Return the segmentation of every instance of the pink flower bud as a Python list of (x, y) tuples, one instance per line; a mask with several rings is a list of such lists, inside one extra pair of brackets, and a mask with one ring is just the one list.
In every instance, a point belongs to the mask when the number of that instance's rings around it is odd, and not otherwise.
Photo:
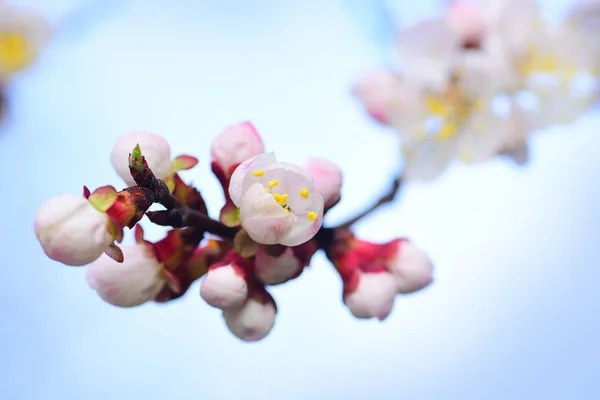
[(468, 47), (478, 46), (481, 42), (486, 28), (486, 24), (484, 12), (480, 6), (467, 0), (452, 0), (449, 4), (446, 10), (446, 19), (448, 23), (459, 35), (464, 45)]
[(239, 308), (228, 309), (223, 311), (223, 315), (227, 326), (232, 333), (240, 339), (247, 342), (251, 342), (261, 340), (270, 332), (274, 325), (277, 311), (275, 304), (271, 296), (263, 289), (259, 296), (252, 296)]
[(325, 209), (329, 209), (336, 205), (341, 200), (342, 177), (342, 173), (339, 167), (332, 162), (324, 159), (312, 158), (307, 161), (305, 166), (306, 170), (311, 174), (314, 180), (314, 190), (319, 193), (323, 197)]
[(88, 267), (86, 275), (89, 286), (96, 291), (101, 298), (108, 303), (120, 307), (135, 307), (154, 299), (167, 283), (167, 278), (163, 271), (163, 266), (156, 258), (150, 247), (144, 243), (122, 247), (124, 258), (123, 263), (118, 263), (106, 255), (102, 256)]
[(209, 305), (223, 310), (241, 306), (247, 298), (248, 292), (248, 286), (245, 277), (244, 271), (234, 264), (218, 265), (211, 267), (201, 284), (200, 291), (201, 296)]
[(304, 267), (301, 261), (294, 253), (293, 249), (287, 246), (281, 255), (274, 256), (268, 253), (262, 246), (258, 251), (255, 257), (255, 275), (262, 283), (269, 285), (275, 285), (283, 283), (298, 276)]
[(388, 244), (397, 246), (394, 254), (388, 259), (388, 267), (391, 273), (395, 276), (399, 293), (411, 293), (422, 289), (432, 283), (433, 279), (433, 265), (431, 260), (426, 253), (407, 240), (398, 240)]
[(156, 177), (163, 180), (172, 174), (171, 162), (171, 151), (170, 146), (166, 139), (159, 135), (154, 133), (144, 132), (133, 132), (119, 137), (112, 150), (111, 155), (111, 162), (118, 175), (125, 181), (128, 186), (134, 186), (135, 182), (131, 175), (129, 168), (129, 155), (138, 143), (142, 152), (150, 168)]
[(229, 127), (215, 138), (212, 143), (211, 150), (211, 156), (213, 164), (213, 169), (215, 164), (221, 169), (225, 179), (228, 180), (237, 166), (246, 160), (264, 153), (264, 145), (260, 136), (254, 127), (249, 121)]
[(397, 293), (397, 284), (395, 279), (390, 273), (384, 272), (375, 272), (373, 273), (359, 273), (358, 278), (358, 283), (353, 290), (344, 294), (344, 302), (355, 317), (363, 319), (376, 318), (383, 320), (389, 315), (393, 307), (395, 297)]
[(70, 194), (65, 194), (49, 200), (42, 205), (35, 215), (34, 230), (39, 241), (46, 255), (52, 259), (73, 266), (81, 266), (96, 260), (114, 242), (109, 230), (109, 217), (92, 206), (90, 202), (83, 197)]

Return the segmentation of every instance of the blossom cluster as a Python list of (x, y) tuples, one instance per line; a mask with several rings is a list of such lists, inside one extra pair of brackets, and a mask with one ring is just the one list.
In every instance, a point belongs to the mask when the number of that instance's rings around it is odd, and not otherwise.
[(536, 0), (451, 0), (442, 14), (419, 22), (400, 31), (395, 42), (398, 64), (396, 68), (378, 70), (365, 75), (352, 89), (371, 117), (383, 124), (392, 127), (399, 133), (405, 166), (403, 174), (405, 179), (426, 181), (436, 178), (453, 159), (473, 164), (498, 155), (507, 155), (520, 164), (528, 160), (528, 138), (533, 131), (558, 123), (570, 123), (598, 99), (599, 87), (600, 49), (597, 38), (600, 31), (600, 3), (596, 0), (575, 6), (560, 24), (554, 25), (546, 22)]
[[(418, 291), (432, 282), (433, 266), (428, 256), (408, 239), (397, 239), (385, 244), (377, 244), (357, 239), (347, 224), (331, 227), (323, 227), (324, 215), (341, 200), (342, 172), (334, 163), (324, 159), (311, 159), (302, 167), (277, 160), (274, 153), (265, 151), (263, 141), (252, 124), (246, 122), (229, 127), (216, 137), (211, 146), (211, 169), (223, 188), (224, 202), (217, 220), (210, 217), (201, 193), (181, 178), (180, 171), (192, 169), (199, 162), (195, 157), (184, 155), (171, 159), (171, 149), (166, 139), (154, 133), (136, 132), (121, 136), (113, 148), (110, 159), (115, 170), (129, 187), (119, 191), (110, 185), (91, 191), (84, 187), (83, 195), (66, 194), (50, 199), (40, 207), (35, 217), (34, 230), (44, 252), (49, 258), (70, 266), (87, 266), (87, 282), (105, 302), (121, 307), (135, 307), (151, 301), (164, 303), (180, 298), (196, 281), (201, 279), (199, 294), (210, 306), (220, 309), (229, 330), (243, 341), (255, 341), (266, 337), (275, 323), (277, 306), (268, 288), (297, 278), (309, 264), (316, 251), (323, 250), (343, 281), (343, 302), (355, 317), (385, 319), (391, 311), (396, 295)], [(144, 216), (154, 224), (169, 227), (165, 237), (155, 243), (145, 240), (140, 222)], [(135, 244), (121, 245), (126, 227), (134, 230)], [(160, 204), (165, 209), (148, 211), (153, 204)]]

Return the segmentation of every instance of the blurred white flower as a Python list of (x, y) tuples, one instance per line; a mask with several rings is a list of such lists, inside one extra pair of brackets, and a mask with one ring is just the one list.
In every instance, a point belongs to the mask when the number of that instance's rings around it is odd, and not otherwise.
[(52, 32), (50, 27), (42, 17), (29, 10), (18, 8), (5, 2), (0, 2), (0, 82), (4, 82), (8, 80), (16, 73), (28, 67), (38, 59), (41, 51), (51, 36)]

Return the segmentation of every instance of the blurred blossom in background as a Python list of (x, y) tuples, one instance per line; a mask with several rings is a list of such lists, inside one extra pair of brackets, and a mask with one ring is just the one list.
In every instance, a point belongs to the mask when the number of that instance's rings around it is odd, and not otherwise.
[[(32, 231), (33, 214), (46, 199), (62, 193), (80, 193), (82, 185), (122, 184), (110, 165), (110, 151), (118, 136), (134, 130), (156, 132), (168, 138), (174, 154), (188, 153), (199, 157), (201, 167), (182, 175), (201, 186), (210, 211), (215, 216), (222, 202), (221, 189), (208, 168), (211, 138), (231, 124), (250, 119), (279, 158), (301, 165), (309, 156), (326, 157), (341, 166), (345, 174), (341, 203), (326, 216), (329, 223), (339, 222), (376, 199), (403, 162), (394, 130), (374, 123), (350, 91), (361, 74), (374, 68), (394, 66), (393, 32), (438, 14), (446, 2), (350, 1), (225, 2), (136, 0), (126, 1), (23, 0), (11, 2), (36, 12), (55, 29), (37, 61), (4, 85), (11, 109), (0, 130), (0, 204), (3, 211), (0, 276), (5, 285), (0, 294), (0, 390), (7, 399), (303, 399), (308, 398), (453, 399), (596, 399), (600, 394), (595, 378), (600, 372), (599, 263), (600, 205), (600, 118), (595, 105), (568, 124), (557, 124), (534, 131), (529, 139), (529, 161), (522, 167), (502, 157), (472, 165), (451, 162), (434, 181), (407, 183), (400, 200), (357, 225), (357, 233), (382, 242), (406, 234), (435, 259), (435, 282), (427, 289), (399, 299), (386, 321), (354, 319), (341, 300), (341, 284), (334, 269), (319, 254), (299, 279), (271, 290), (281, 311), (274, 329), (265, 340), (251, 344), (238, 341), (219, 320), (221, 312), (201, 302), (197, 285), (182, 299), (167, 305), (151, 303), (132, 310), (107, 306), (85, 283), (85, 269), (66, 268), (45, 257)], [(560, 22), (573, 2), (540, 1), (546, 20)], [(165, 230), (146, 224), (146, 238), (160, 239)], [(589, 35), (598, 35), (594, 20), (589, 17)]]

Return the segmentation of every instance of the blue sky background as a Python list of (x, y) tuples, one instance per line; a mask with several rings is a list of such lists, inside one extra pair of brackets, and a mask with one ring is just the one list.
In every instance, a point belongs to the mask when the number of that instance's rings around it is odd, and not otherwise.
[[(34, 6), (62, 27), (38, 64), (10, 85), (11, 116), (0, 132), (0, 208), (3, 212), (0, 246), (0, 392), (5, 399), (117, 400), (124, 399), (410, 399), (598, 399), (600, 366), (600, 245), (600, 114), (594, 109), (576, 122), (534, 134), (531, 164), (521, 169), (501, 159), (473, 167), (455, 165), (435, 183), (408, 185), (401, 200), (358, 226), (359, 236), (381, 241), (405, 234), (431, 253), (436, 265), (436, 282), (424, 292), (398, 298), (393, 314), (384, 322), (355, 320), (342, 304), (340, 279), (320, 254), (298, 280), (272, 290), (280, 310), (274, 330), (264, 341), (248, 345), (229, 334), (219, 312), (201, 302), (196, 284), (184, 299), (167, 305), (150, 304), (126, 311), (104, 303), (86, 286), (84, 269), (64, 266), (46, 259), (34, 237), (32, 223), (34, 212), (47, 198), (65, 192), (80, 193), (81, 186), (122, 185), (109, 163), (109, 152), (118, 135), (134, 130), (151, 130), (169, 138), (175, 155), (188, 152), (201, 158), (200, 166), (185, 175), (201, 187), (214, 216), (222, 202), (219, 185), (208, 171), (210, 139), (228, 125), (250, 119), (280, 159), (301, 164), (308, 155), (325, 156), (340, 164), (346, 176), (342, 202), (326, 219), (332, 224), (371, 202), (386, 186), (399, 161), (395, 135), (371, 123), (348, 93), (351, 85), (361, 72), (386, 62), (384, 24), (374, 29), (375, 12), (368, 1), (349, 0), (257, 1), (62, 0), (28, 0), (15, 3)], [(395, 20), (408, 23), (432, 11), (439, 2), (388, 2)], [(549, 14), (554, 17), (567, 2), (542, 2)], [(149, 238), (158, 240), (164, 231), (149, 228)]]

